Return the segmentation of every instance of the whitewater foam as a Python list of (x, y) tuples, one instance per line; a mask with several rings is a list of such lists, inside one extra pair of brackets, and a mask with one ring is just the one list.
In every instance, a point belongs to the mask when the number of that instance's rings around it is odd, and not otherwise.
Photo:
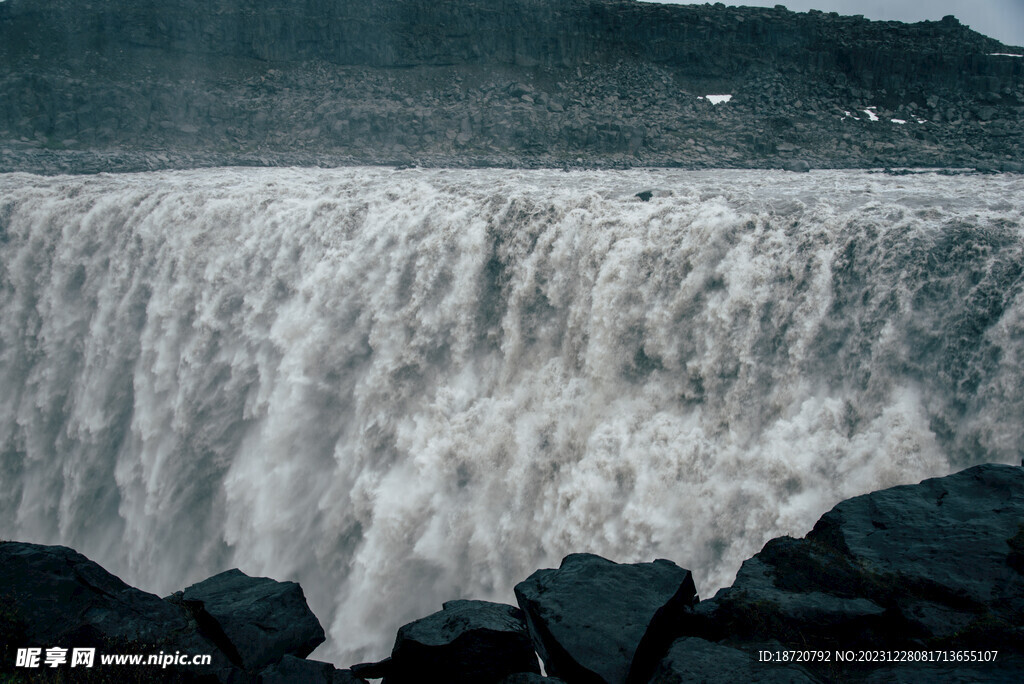
[[(237, 169), (45, 178), (20, 174), (0, 175), (0, 387), (0, 537), (73, 546), (140, 587), (163, 595), (226, 568), (300, 582), (330, 638), (318, 655), (344, 664), (385, 656), (398, 626), (460, 596), (512, 602), (512, 585), (570, 552), (589, 551), (623, 562), (667, 557), (693, 570), (702, 596), (730, 582), (740, 563), (774, 535), (803, 533), (839, 499), (984, 461), (1019, 462), (1024, 425), (1022, 266), (1024, 183), (1019, 177), (890, 177), (862, 172), (652, 171), (605, 172), (396, 170), (356, 168), (343, 170)], [(659, 189), (648, 203), (632, 196), (643, 188)]]

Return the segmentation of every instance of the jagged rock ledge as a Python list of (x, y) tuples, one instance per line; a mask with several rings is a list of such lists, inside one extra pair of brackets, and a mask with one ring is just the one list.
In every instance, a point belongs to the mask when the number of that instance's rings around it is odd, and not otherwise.
[[(96, 647), (99, 653), (211, 653), (211, 665), (135, 669), (133, 681), (275, 684), (343, 684), (383, 678), (386, 683), (431, 682), (629, 684), (707, 682), (944, 681), (1000, 682), (1024, 679), (1024, 467), (988, 464), (913, 485), (901, 486), (846, 500), (824, 515), (804, 539), (777, 538), (744, 563), (733, 585), (700, 602), (690, 572), (667, 560), (620, 565), (591, 554), (570, 554), (557, 569), (539, 570), (515, 587), (519, 607), (461, 599), (400, 629), (391, 658), (342, 669), (306, 658), (325, 636), (297, 584), (226, 571), (163, 599), (130, 587), (70, 548), (13, 542), (0, 542), (0, 673), (30, 673), (15, 666), (17, 648)], [(548, 676), (541, 675), (535, 653), (541, 657)], [(31, 671), (45, 678), (46, 667)]]

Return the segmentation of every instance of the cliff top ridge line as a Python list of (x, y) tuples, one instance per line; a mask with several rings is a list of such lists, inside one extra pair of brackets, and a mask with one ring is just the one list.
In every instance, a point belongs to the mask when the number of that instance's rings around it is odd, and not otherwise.
[[(729, 7), (723, 5), (670, 5), (621, 0), (469, 0), (442, 3), (413, 0), (338, 2), (334, 0), (252, 0), (204, 2), (200, 0), (77, 2), (70, 0), (8, 0), (0, 5), (0, 32), (5, 36), (0, 52), (9, 58), (76, 63), (96, 58), (115, 59), (122, 52), (155, 51), (285, 62), (319, 59), (338, 65), (405, 67), (425, 65), (484, 64), (567, 67), (587, 62), (635, 57), (677, 67), (712, 64), (714, 53), (728, 53), (741, 62), (786, 62), (805, 51), (826, 54), (845, 49), (897, 50), (909, 57), (927, 55), (941, 64), (972, 56), (987, 56), (1007, 47), (969, 29), (954, 18), (908, 24), (821, 12), (795, 13), (783, 8)], [(843, 67), (819, 60), (818, 68)]]

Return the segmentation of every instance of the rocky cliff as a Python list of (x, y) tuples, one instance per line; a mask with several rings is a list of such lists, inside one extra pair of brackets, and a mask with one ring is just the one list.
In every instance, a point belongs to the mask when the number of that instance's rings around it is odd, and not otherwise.
[[(971, 31), (952, 18), (909, 25), (813, 12), (802, 14), (776, 9), (659, 5), (623, 0), (411, 0), (338, 2), (334, 0), (140, 1), (8, 0), (0, 4), (0, 170), (142, 168), (229, 163), (415, 163), (436, 165), (774, 167), (798, 158), (818, 167), (903, 166), (979, 166), (996, 170), (1021, 170), (1024, 59), (1004, 55), (1023, 52)], [(713, 104), (711, 94), (733, 95), (729, 102)]]
[[(163, 599), (130, 587), (71, 549), (10, 542), (0, 544), (0, 671), (32, 681), (57, 681), (70, 672), (80, 681), (147, 681), (352, 684), (382, 677), (386, 683), (431, 682), (617, 684), (690, 682), (850, 682), (1019, 681), (1024, 674), (1024, 467), (985, 465), (913, 485), (896, 487), (845, 501), (823, 516), (804, 539), (777, 538), (744, 563), (733, 585), (701, 603), (691, 573), (667, 559), (624, 566), (591, 554), (570, 554), (557, 569), (538, 570), (514, 588), (519, 607), (474, 600), (449, 601), (439, 611), (400, 628), (390, 659), (341, 669), (305, 658), (325, 636), (297, 584), (226, 571)], [(95, 664), (76, 670), (64, 652), (50, 669), (41, 660), (56, 648), (94, 647), (98, 654), (210, 654), (209, 664), (175, 663), (168, 668)], [(38, 648), (36, 666), (26, 666), (26, 648)], [(541, 676), (535, 654), (540, 654), (548, 676)]]

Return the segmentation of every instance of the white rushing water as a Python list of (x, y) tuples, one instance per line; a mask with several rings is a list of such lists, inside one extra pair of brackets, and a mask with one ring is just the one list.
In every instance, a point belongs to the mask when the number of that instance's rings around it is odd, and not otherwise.
[[(316, 655), (343, 665), (388, 654), (397, 627), (459, 596), (514, 602), (511, 588), (538, 567), (553, 567), (568, 552), (590, 551), (624, 563), (666, 557), (693, 571), (702, 597), (731, 582), (740, 563), (774, 535), (804, 535), (820, 515), (842, 498), (988, 461), (1018, 462), (1024, 440), (1023, 180), (1019, 177), (892, 177), (862, 172), (555, 172), (352, 169), (339, 170), (241, 169), (45, 178), (21, 174), (0, 175), (0, 537), (73, 546), (131, 583), (163, 595), (227, 568), (300, 582), (330, 639)], [(646, 204), (632, 195), (646, 187), (658, 190)]]

